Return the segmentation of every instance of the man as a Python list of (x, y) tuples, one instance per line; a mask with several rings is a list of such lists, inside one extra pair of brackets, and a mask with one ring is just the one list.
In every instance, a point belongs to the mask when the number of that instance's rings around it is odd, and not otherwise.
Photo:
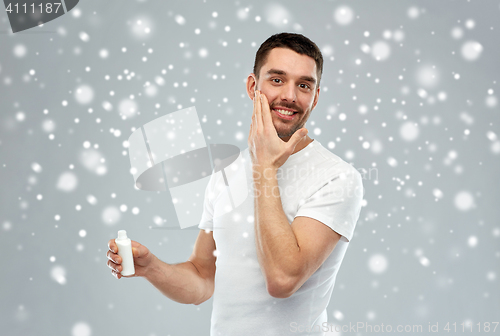
[[(284, 335), (297, 334), (320, 335), (328, 329), (326, 309), (334, 286), (336, 276), (359, 216), (363, 194), (361, 176), (355, 169), (308, 136), (304, 125), (318, 102), (323, 61), (321, 53), (316, 44), (300, 34), (281, 33), (272, 36), (260, 46), (256, 56), (254, 72), (247, 77), (247, 93), (253, 101), (253, 113), (248, 140), (249, 148), (241, 153), (246, 169), (240, 169), (250, 188), (251, 197), (227, 215), (221, 215), (225, 202), (222, 192), (224, 184), (223, 178), (212, 176), (206, 190), (203, 216), (199, 225), (200, 231), (191, 256), (187, 262), (171, 265), (160, 261), (143, 245), (133, 241), (133, 248), (136, 276), (144, 277), (169, 298), (181, 303), (201, 304), (214, 294), (211, 335)], [(116, 278), (120, 278), (121, 266), (115, 243), (113, 239), (109, 243), (108, 264)]]

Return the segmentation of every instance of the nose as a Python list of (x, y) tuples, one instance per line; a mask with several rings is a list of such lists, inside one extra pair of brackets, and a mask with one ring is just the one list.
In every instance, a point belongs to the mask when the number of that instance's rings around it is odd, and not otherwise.
[(293, 84), (289, 82), (284, 85), (281, 86), (280, 99), (282, 101), (292, 102), (295, 103), (296, 99), (296, 88)]

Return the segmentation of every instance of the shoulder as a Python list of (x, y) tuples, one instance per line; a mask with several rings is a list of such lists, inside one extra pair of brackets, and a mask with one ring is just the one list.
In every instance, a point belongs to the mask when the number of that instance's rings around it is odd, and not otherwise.
[(330, 176), (334, 177), (332, 176), (343, 178), (349, 177), (356, 180), (361, 181), (362, 177), (359, 171), (352, 165), (344, 160), (334, 153), (327, 149), (315, 140), (315, 145), (311, 148), (313, 155), (317, 156), (318, 160), (317, 163), (320, 168), (328, 171)]

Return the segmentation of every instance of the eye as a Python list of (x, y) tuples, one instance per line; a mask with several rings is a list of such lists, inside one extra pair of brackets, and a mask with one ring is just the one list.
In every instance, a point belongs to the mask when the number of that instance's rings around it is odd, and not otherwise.
[(303, 86), (301, 85), (306, 86), (301, 88), (304, 88), (310, 89), (310, 86), (306, 84), (301, 84), (299, 85)]
[[(275, 80), (280, 81), (282, 80), (278, 78), (274, 78), (270, 80), (273, 81), (277, 81)], [(274, 82), (277, 83), (279, 82)]]

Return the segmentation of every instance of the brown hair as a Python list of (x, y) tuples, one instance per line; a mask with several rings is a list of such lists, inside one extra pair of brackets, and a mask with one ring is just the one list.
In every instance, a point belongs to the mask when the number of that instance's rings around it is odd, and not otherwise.
[(268, 55), (271, 50), (275, 48), (287, 48), (293, 50), (299, 54), (308, 56), (314, 59), (316, 64), (318, 81), (316, 86), (318, 87), (320, 82), (323, 69), (323, 58), (321, 52), (315, 43), (303, 35), (295, 33), (283, 33), (273, 35), (266, 40), (259, 48), (256, 54), (253, 72), (258, 80), (260, 69), (265, 63)]

